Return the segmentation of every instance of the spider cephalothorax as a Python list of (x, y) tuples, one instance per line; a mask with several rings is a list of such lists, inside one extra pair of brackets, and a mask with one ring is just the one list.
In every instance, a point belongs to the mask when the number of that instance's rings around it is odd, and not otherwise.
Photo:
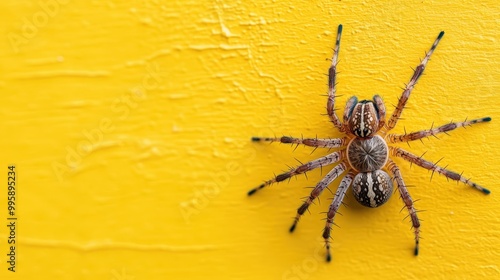
[[(385, 108), (383, 104), (382, 99), (378, 95), (374, 95), (374, 99), (379, 101), (382, 108), (378, 108), (377, 104), (373, 102), (368, 100), (364, 100), (357, 103), (357, 98), (353, 97), (348, 101), (345, 109), (349, 112), (347, 116), (347, 122), (344, 120), (347, 124), (349, 131), (354, 135), (361, 138), (369, 138), (376, 134), (379, 129), (384, 125), (385, 115)], [(351, 107), (349, 108), (347, 106)]]
[(330, 248), (330, 233), (336, 213), (342, 202), (348, 188), (352, 185), (352, 189), (355, 199), (361, 204), (368, 207), (377, 207), (385, 203), (391, 197), (394, 181), (411, 219), (415, 237), (414, 255), (419, 253), (420, 224), (414, 204), (396, 164), (389, 158), (389, 154), (403, 159), (424, 168), (440, 174), (450, 179), (462, 182), (486, 194), (491, 192), (487, 189), (482, 187), (459, 174), (437, 165), (398, 147), (388, 146), (387, 142), (392, 143), (413, 141), (466, 126), (482, 122), (487, 122), (492, 119), (488, 117), (468, 121), (451, 123), (438, 127), (406, 134), (388, 134), (396, 125), (415, 85), (422, 74), (432, 54), (445, 32), (441, 32), (425, 57), (416, 68), (409, 82), (406, 86), (390, 119), (386, 122), (386, 109), (382, 98), (376, 94), (372, 100), (359, 100), (355, 97), (351, 97), (346, 103), (342, 123), (335, 112), (336, 79), (337, 73), (337, 62), (343, 25), (339, 25), (332, 63), (329, 69), (327, 111), (330, 120), (339, 131), (346, 134), (344, 138), (297, 138), (285, 136), (280, 138), (268, 137), (251, 137), (254, 142), (267, 141), (310, 146), (338, 150), (325, 156), (296, 167), (269, 180), (249, 191), (247, 195), (252, 195), (261, 189), (272, 184), (323, 166), (338, 163), (314, 188), (308, 197), (298, 209), (295, 219), (291, 227), (290, 232), (294, 230), (300, 218), (312, 203), (331, 182), (346, 172), (341, 181), (328, 211), (325, 227), (323, 233), (327, 250), (327, 261), (331, 261)]

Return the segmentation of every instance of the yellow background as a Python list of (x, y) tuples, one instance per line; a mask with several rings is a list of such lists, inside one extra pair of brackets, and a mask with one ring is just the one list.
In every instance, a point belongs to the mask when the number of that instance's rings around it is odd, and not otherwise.
[[(499, 122), (499, 4), (492, 0), (475, 3), (471, 1), (295, 1), (123, 1), (8, 1), (0, 3), (0, 43), (1, 183), (6, 186), (8, 164), (16, 164), (18, 175), (17, 273), (7, 272), (7, 196), (5, 186), (0, 193), (0, 279), (267, 279), (475, 279), (500, 277), (500, 255)], [(280, 135), (340, 137), (324, 115), (327, 71), (338, 23), (344, 24), (339, 67), (338, 108), (342, 109), (348, 97), (355, 95), (363, 99), (379, 93), (385, 100), (390, 112), (415, 66), (441, 30), (446, 32), (395, 131), (412, 131), (459, 120), (490, 116), (494, 121), (414, 143), (408, 149), (425, 157), (460, 172), (493, 191), (489, 196), (436, 175), (429, 181), (431, 173), (397, 159), (418, 208), (422, 222), (421, 255), (413, 257), (413, 235), (403, 204), (396, 194), (385, 206), (377, 209), (362, 208), (349, 195), (333, 230), (332, 263), (325, 263), (321, 235), (331, 194), (324, 192), (320, 203), (311, 207), (292, 235), (287, 232), (301, 200), (322, 176), (319, 171), (273, 186), (248, 199), (245, 192), (292, 165), (325, 155), (326, 151), (299, 147), (250, 143), (250, 137)]]

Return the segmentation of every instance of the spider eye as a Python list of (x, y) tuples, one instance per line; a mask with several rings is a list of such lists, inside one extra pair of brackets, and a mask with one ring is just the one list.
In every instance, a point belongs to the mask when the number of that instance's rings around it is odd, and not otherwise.
[(363, 100), (355, 105), (350, 115), (348, 123), (349, 128), (352, 133), (357, 136), (362, 138), (366, 138), (371, 137), (376, 133), (378, 128), (379, 122), (377, 111), (373, 102), (367, 100)]

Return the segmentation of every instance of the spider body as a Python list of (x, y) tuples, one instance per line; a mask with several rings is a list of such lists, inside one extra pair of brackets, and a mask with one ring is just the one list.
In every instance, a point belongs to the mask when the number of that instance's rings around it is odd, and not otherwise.
[(355, 170), (359, 172), (372, 172), (380, 169), (387, 163), (389, 154), (388, 155), (389, 149), (384, 139), (380, 135), (376, 135), (368, 139), (356, 138), (351, 139), (346, 149), (346, 154), (347, 160), (350, 166)]
[(361, 204), (368, 207), (377, 207), (383, 205), (390, 197), (393, 192), (393, 182), (395, 182), (399, 194), (405, 206), (409, 213), (415, 237), (415, 245), (414, 254), (418, 256), (420, 235), (420, 223), (414, 203), (405, 184), (399, 168), (389, 156), (399, 157), (413, 164), (440, 174), (452, 180), (459, 181), (489, 195), (489, 190), (473, 182), (461, 175), (415, 155), (401, 148), (391, 146), (387, 143), (409, 142), (478, 123), (492, 121), (489, 117), (460, 122), (449, 123), (436, 128), (403, 134), (393, 134), (389, 133), (396, 125), (415, 85), (421, 76), (432, 54), (443, 36), (445, 32), (440, 32), (434, 43), (420, 64), (416, 67), (410, 80), (404, 89), (396, 107), (390, 118), (386, 122), (386, 109), (382, 98), (376, 94), (372, 100), (358, 101), (357, 97), (352, 97), (347, 101), (343, 115), (343, 121), (336, 115), (335, 110), (337, 64), (342, 28), (339, 24), (332, 62), (328, 72), (328, 86), (327, 113), (332, 123), (346, 137), (338, 138), (297, 138), (285, 136), (279, 138), (273, 137), (252, 137), (253, 142), (278, 142), (297, 145), (302, 144), (310, 147), (334, 149), (337, 150), (318, 159), (308, 162), (276, 176), (248, 192), (250, 196), (269, 185), (286, 180), (296, 175), (321, 167), (337, 163), (313, 189), (308, 197), (297, 210), (297, 214), (291, 227), (290, 232), (294, 231), (299, 220), (314, 200), (337, 178), (343, 176), (328, 211), (323, 234), (327, 251), (326, 257), (327, 261), (331, 261), (330, 248), (330, 235), (335, 216), (350, 185), (356, 200)]

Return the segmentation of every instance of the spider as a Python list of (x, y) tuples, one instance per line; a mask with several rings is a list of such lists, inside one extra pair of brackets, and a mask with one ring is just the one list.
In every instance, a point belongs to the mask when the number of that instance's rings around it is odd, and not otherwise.
[(279, 142), (294, 145), (302, 145), (318, 148), (338, 149), (323, 157), (300, 165), (265, 182), (248, 192), (249, 196), (270, 185), (327, 165), (337, 163), (313, 189), (308, 197), (298, 209), (296, 216), (289, 231), (293, 232), (299, 220), (311, 204), (322, 192), (331, 183), (345, 172), (327, 213), (326, 223), (322, 235), (324, 239), (326, 250), (326, 260), (331, 262), (330, 243), (331, 228), (334, 223), (334, 219), (348, 189), (352, 184), (352, 192), (357, 202), (367, 207), (378, 207), (382, 205), (389, 199), (393, 192), (393, 181), (395, 181), (400, 196), (409, 213), (415, 238), (414, 256), (419, 254), (420, 223), (414, 203), (405, 184), (399, 168), (389, 156), (399, 157), (411, 163), (440, 174), (450, 179), (462, 182), (486, 194), (490, 191), (457, 173), (426, 160), (399, 147), (388, 146), (387, 143), (409, 142), (478, 123), (492, 121), (489, 117), (460, 122), (453, 122), (438, 127), (405, 134), (388, 134), (396, 125), (414, 88), (445, 32), (441, 31), (422, 61), (415, 69), (413, 74), (405, 88), (391, 117), (386, 121), (386, 108), (382, 99), (379, 95), (373, 96), (372, 100), (364, 100), (360, 101), (354, 96), (347, 101), (343, 115), (343, 121), (336, 115), (335, 108), (337, 65), (342, 28), (339, 24), (331, 65), (328, 72), (328, 96), (326, 110), (330, 120), (336, 129), (345, 134), (343, 138), (297, 138), (285, 136), (281, 137), (251, 137), (253, 142)]

